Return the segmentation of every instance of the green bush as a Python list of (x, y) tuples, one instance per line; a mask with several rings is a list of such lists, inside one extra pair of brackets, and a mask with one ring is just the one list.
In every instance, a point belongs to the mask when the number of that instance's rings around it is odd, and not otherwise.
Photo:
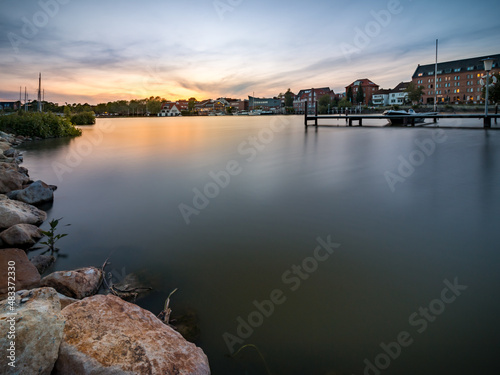
[(81, 130), (77, 128), (65, 117), (58, 116), (52, 113), (35, 113), (17, 112), (19, 113), (6, 116), (0, 116), (0, 130), (24, 136), (31, 137), (49, 138), (52, 137), (77, 136), (81, 135)]
[(95, 117), (94, 112), (90, 111), (86, 112), (82, 112), (71, 116), (71, 122), (75, 125), (94, 125), (96, 121)]

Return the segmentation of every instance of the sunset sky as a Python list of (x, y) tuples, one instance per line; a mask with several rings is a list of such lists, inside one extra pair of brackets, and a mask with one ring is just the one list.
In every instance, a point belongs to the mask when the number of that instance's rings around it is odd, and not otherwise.
[(295, 92), (304, 88), (329, 86), (336, 92), (345, 92), (344, 87), (359, 78), (369, 78), (383, 88), (392, 88), (402, 81), (409, 81), (418, 64), (433, 63), (435, 58), (435, 40), (439, 38), (439, 62), (500, 53), (500, 6), (498, 1), (436, 1), (424, 0), (356, 1), (318, 0), (314, 1), (272, 0), (144, 0), (138, 1), (68, 0), (12, 1), (0, 0), (0, 100), (18, 100), (20, 86), (27, 87), (30, 99), (36, 98), (38, 72), (42, 72), (46, 100), (60, 103), (87, 102), (91, 104), (117, 100), (159, 96), (174, 100), (193, 97), (198, 99), (224, 97), (245, 98), (249, 95), (274, 96), (290, 88)]

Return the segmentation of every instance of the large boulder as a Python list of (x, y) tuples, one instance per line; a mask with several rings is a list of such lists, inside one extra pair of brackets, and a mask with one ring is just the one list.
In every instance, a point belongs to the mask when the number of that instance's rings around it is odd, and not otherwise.
[[(15, 290), (31, 289), (39, 286), (40, 280), (40, 275), (36, 268), (29, 260), (24, 250), (9, 248), (9, 249), (0, 249), (0, 300), (6, 297), (9, 290), (9, 281), (13, 281), (8, 277), (13, 275), (8, 272), (15, 272)], [(13, 266), (15, 270), (8, 268)]]
[(35, 243), (43, 237), (41, 229), (31, 224), (17, 224), (0, 233), (0, 237), (2, 240), (5, 246), (19, 248), (23, 248), (23, 249), (32, 247)]
[(26, 170), (20, 168), (17, 164), (13, 163), (1, 162), (0, 165), (0, 193), (7, 193), (14, 190), (18, 190), (23, 188), (23, 185), (29, 183), (30, 180), (28, 175), (24, 171)]
[[(1, 374), (24, 374), (29, 375), (33, 374), (50, 375), (58, 356), (59, 348), (63, 336), (64, 324), (59, 299), (55, 290), (51, 288), (41, 288), (28, 291), (24, 290), (15, 294), (14, 311), (10, 310), (12, 305), (7, 300), (0, 302), (0, 329), (4, 336), (0, 342), (0, 349), (4, 363)], [(8, 339), (7, 332), (14, 334), (16, 338)], [(15, 349), (15, 357), (8, 358), (12, 350)], [(15, 358), (14, 367), (9, 367), (8, 363), (12, 363)], [(14, 348), (11, 347), (11, 340), (14, 344)], [(8, 315), (13, 312), (17, 315)], [(14, 332), (11, 327), (15, 328)]]
[(70, 271), (59, 271), (51, 273), (42, 279), (40, 285), (43, 286), (52, 287), (62, 294), (72, 298), (81, 299), (94, 294), (97, 292), (101, 284), (103, 277), (103, 271), (94, 267), (88, 267)]
[(38, 205), (47, 202), (53, 201), (54, 197), (54, 193), (53, 193), (56, 188), (55, 186), (48, 185), (42, 181), (39, 180), (34, 182), (30, 185), (24, 189), (15, 192), (15, 199), (26, 203), (34, 205)]
[(75, 375), (92, 374), (145, 374), (158, 375), (168, 374), (193, 375), (210, 374), (208, 359), (201, 349), (188, 342), (178, 333), (155, 317), (152, 313), (112, 295), (97, 295), (72, 304), (61, 311), (66, 320), (63, 339), (54, 371), (58, 374), (71, 374)]
[(23, 202), (10, 200), (10, 199), (5, 200), (0, 200), (0, 229), (5, 229), (17, 224), (21, 224), (23, 223), (27, 224), (40, 225), (47, 217), (46, 213), (33, 206)]

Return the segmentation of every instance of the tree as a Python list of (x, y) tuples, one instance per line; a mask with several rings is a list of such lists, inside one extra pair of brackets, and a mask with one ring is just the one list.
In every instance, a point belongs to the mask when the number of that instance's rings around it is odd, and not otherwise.
[(364, 101), (365, 96), (361, 84), (359, 87), (358, 85), (358, 90), (356, 96), (356, 103), (360, 104), (365, 102)]
[(424, 86), (418, 86), (411, 82), (408, 86), (405, 91), (406, 92), (408, 93), (408, 99), (414, 104), (420, 102), (421, 98), (422, 98)]
[(318, 108), (318, 112), (321, 113), (327, 113), (331, 105), (331, 99), (330, 95), (326, 94), (322, 96), (321, 96), (318, 102), (319, 107)]
[(339, 101), (338, 106), (340, 108), (352, 107), (352, 103), (345, 97), (341, 100)]
[(353, 97), (352, 86), (349, 86), (347, 90), (346, 97), (346, 98), (351, 104), (353, 101)]
[(188, 102), (188, 109), (189, 113), (190, 113), (194, 112), (196, 101), (196, 99), (194, 98), (190, 98)]
[(162, 103), (162, 102), (166, 101), (166, 100), (159, 97), (160, 96), (155, 97), (151, 96), (147, 101), (147, 108), (148, 112), (154, 115), (161, 111)]
[[(490, 85), (488, 95), (489, 101), (496, 103), (500, 102), (500, 73), (496, 73), (491, 77), (490, 78)], [(485, 98), (486, 94), (486, 89), (484, 86), (482, 89), (482, 97)], [(495, 78), (496, 77), (497, 82), (494, 84), (491, 83), (494, 75)]]
[(285, 107), (293, 107), (293, 103), (294, 97), (293, 99), (293, 94), (290, 90), (290, 87), (284, 95), (285, 99)]

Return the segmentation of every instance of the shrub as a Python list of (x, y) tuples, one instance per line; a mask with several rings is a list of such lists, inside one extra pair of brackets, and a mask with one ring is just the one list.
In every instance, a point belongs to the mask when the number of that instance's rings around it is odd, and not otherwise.
[(67, 118), (58, 116), (52, 113), (33, 113), (19, 112), (16, 114), (5, 116), (0, 116), (0, 129), (3, 131), (10, 132), (19, 135), (30, 137), (50, 138), (51, 137), (77, 136), (81, 135), (81, 130), (75, 127)]
[(86, 112), (82, 112), (71, 116), (71, 122), (75, 125), (94, 125), (96, 121), (94, 112), (90, 111)]

